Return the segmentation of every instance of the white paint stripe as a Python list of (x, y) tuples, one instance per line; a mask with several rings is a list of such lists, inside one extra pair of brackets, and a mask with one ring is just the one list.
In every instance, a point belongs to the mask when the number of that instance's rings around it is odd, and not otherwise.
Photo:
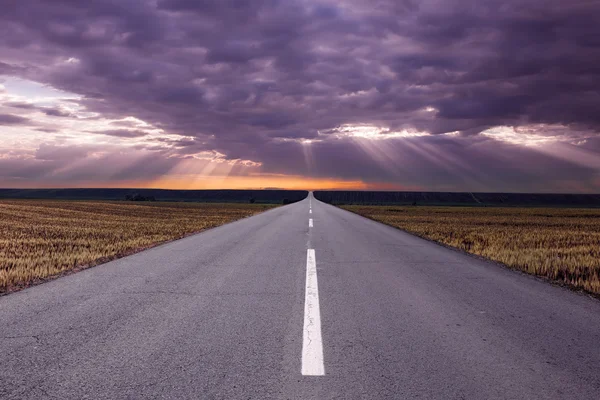
[(313, 226), (313, 219), (311, 219), (313, 218), (309, 219), (309, 228), (312, 228)]
[(307, 256), (306, 282), (305, 295), (304, 325), (303, 332), (302, 363), (302, 375), (319, 376), (325, 375), (323, 356), (323, 351), (318, 286), (316, 264), (315, 253), (315, 249), (307, 249)]
[(312, 209), (311, 210), (310, 208), (309, 213), (312, 214)]

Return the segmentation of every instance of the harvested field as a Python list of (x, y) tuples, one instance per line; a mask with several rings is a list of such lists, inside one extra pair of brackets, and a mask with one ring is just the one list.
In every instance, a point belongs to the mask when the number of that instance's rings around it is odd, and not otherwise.
[(243, 204), (165, 203), (147, 203), (83, 201), (37, 200), (0, 200), (0, 292), (6, 292), (71, 270), (93, 265), (126, 255), (165, 241), (176, 239), (192, 233), (211, 228), (258, 213), (273, 207), (269, 205)]
[(407, 231), (412, 233), (504, 264), (508, 267), (546, 278), (556, 282), (599, 295), (600, 291), (600, 209), (546, 208), (452, 207), (386, 206), (344, 206), (343, 208), (372, 219)]

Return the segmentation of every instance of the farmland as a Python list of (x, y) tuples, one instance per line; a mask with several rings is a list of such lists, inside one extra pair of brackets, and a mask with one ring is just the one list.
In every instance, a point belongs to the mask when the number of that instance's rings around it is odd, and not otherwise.
[(457, 207), (383, 206), (344, 206), (343, 208), (364, 216), (461, 250), (499, 262), (511, 268), (546, 278), (558, 283), (600, 295), (600, 209), (564, 208)]
[(73, 201), (51, 200), (0, 200), (0, 293), (23, 287), (35, 282), (73, 270), (93, 265), (152, 246), (158, 243), (183, 237), (189, 234), (214, 227), (261, 212), (274, 206), (253, 204), (229, 204), (134, 202)]
[(318, 191), (314, 192), (316, 198), (327, 203), (338, 205), (409, 205), (450, 206), (503, 206), (568, 207), (600, 207), (600, 194), (567, 194), (537, 193), (494, 193), (452, 192), (420, 192), (398, 191), (394, 192), (378, 191)]
[(0, 199), (43, 199), (66, 200), (106, 200), (117, 201), (139, 196), (165, 202), (192, 202), (215, 203), (245, 203), (252, 202), (264, 204), (277, 204), (290, 203), (303, 200), (309, 192), (300, 190), (283, 190), (279, 189), (257, 190), (177, 190), (153, 189), (92, 188), (38, 189), (0, 189)]

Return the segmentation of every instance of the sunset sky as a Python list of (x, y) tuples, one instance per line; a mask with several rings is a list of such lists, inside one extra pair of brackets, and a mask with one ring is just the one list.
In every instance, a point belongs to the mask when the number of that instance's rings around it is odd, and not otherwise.
[(584, 0), (201, 0), (3, 0), (0, 9), (0, 187), (146, 187), (196, 189), (231, 188), (352, 189), (525, 192), (600, 192), (600, 2)]

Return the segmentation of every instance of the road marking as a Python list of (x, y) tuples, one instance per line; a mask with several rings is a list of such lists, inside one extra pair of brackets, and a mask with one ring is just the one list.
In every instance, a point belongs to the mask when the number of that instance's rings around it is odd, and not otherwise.
[(323, 351), (319, 300), (317, 275), (315, 253), (315, 249), (307, 249), (307, 256), (306, 282), (305, 295), (304, 323), (303, 334), (302, 359), (302, 375), (321, 376), (325, 375), (323, 356)]
[(309, 219), (309, 228), (312, 228), (313, 226), (313, 219), (311, 219), (313, 218)]
[(312, 214), (312, 209), (311, 210), (310, 208), (309, 213)]

